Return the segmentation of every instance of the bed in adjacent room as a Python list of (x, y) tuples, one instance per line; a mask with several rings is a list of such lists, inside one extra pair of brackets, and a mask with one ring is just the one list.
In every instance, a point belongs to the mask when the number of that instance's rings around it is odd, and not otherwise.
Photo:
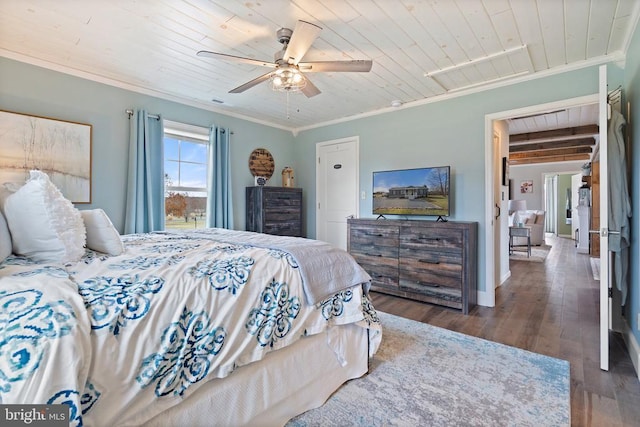
[[(21, 240), (27, 232), (16, 217), (16, 198), (9, 194), (4, 205), (5, 218), (0, 219), (0, 297), (0, 403), (64, 403), (71, 407), (72, 425), (106, 426), (231, 425), (281, 425), (297, 414), (321, 405), (343, 382), (366, 374), (368, 359), (375, 353), (381, 338), (380, 324), (367, 296), (369, 276), (344, 252), (319, 241), (210, 228), (188, 232), (161, 232), (118, 236), (102, 211), (71, 213), (61, 230), (68, 230), (70, 224), (85, 226), (87, 247), (75, 260), (63, 242), (55, 254), (30, 252)], [(6, 239), (11, 238), (13, 253), (7, 253)]]

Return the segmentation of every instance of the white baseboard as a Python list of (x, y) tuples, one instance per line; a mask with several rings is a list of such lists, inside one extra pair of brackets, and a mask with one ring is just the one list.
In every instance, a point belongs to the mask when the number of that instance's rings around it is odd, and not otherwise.
[[(481, 306), (490, 307), (495, 307), (495, 289), (494, 294), (490, 296), (489, 292), (485, 291), (477, 291), (477, 305)], [(511, 277), (511, 272), (509, 269), (506, 274), (501, 278), (499, 286), (501, 286), (507, 279)]]
[(624, 329), (623, 334), (624, 339), (631, 359), (635, 369), (638, 379), (640, 379), (640, 346), (628, 323), (624, 320), (623, 325)]
[(477, 296), (477, 304), (481, 306), (490, 307), (494, 307), (495, 303), (494, 298), (490, 297), (488, 292), (486, 291), (478, 291)]
[(502, 278), (501, 278), (499, 286), (501, 286), (505, 281), (511, 277), (511, 272), (509, 269)]

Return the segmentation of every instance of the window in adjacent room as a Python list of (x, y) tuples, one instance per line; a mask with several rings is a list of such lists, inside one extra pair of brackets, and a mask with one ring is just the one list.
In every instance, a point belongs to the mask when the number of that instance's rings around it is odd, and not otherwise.
[(206, 220), (207, 182), (207, 167), (209, 136), (209, 130), (206, 128), (164, 120), (164, 160), (165, 182), (165, 229), (185, 229), (204, 228)]

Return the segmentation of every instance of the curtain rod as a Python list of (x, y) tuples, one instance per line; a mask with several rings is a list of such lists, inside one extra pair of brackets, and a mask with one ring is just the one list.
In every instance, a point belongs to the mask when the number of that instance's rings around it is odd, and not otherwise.
[[(134, 111), (130, 109), (126, 109), (128, 110), (125, 110), (126, 114), (131, 118), (131, 117), (134, 113)], [(158, 115), (148, 114), (148, 117), (154, 119), (159, 119), (160, 117)]]
[[(125, 111), (129, 118), (129, 120), (134, 113), (135, 112), (131, 109), (127, 109)], [(161, 118), (157, 115), (148, 114), (148, 117), (154, 119), (158, 119)], [(230, 134), (232, 135), (235, 133), (232, 131), (230, 131)], [(222, 129), (223, 134), (224, 133), (226, 129)]]

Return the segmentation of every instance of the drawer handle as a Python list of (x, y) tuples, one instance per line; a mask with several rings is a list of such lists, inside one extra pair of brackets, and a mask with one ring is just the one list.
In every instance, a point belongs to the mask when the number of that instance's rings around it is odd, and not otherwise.
[(384, 237), (384, 235), (380, 233), (368, 233), (368, 235), (375, 237)]
[(428, 286), (432, 288), (439, 288), (440, 286), (441, 285), (425, 282), (419, 281), (415, 282), (419, 285)]
[(432, 261), (425, 259), (419, 259), (419, 262), (423, 263), (434, 264), (440, 264), (440, 261)]

